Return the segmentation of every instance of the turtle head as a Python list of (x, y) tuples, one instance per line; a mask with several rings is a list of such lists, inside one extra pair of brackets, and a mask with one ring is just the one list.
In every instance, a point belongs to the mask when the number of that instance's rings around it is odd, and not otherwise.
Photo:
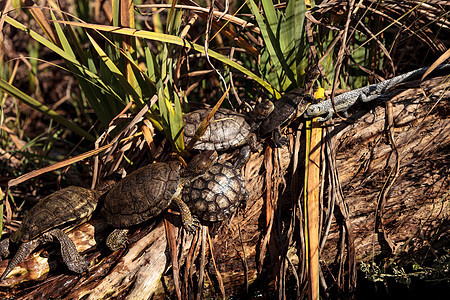
[(209, 168), (211, 166), (217, 161), (218, 157), (217, 151), (213, 150), (207, 150), (193, 157), (187, 165), (181, 172), (181, 177), (188, 178), (193, 178), (201, 175), (205, 173)]
[(255, 121), (260, 121), (266, 119), (274, 109), (274, 105), (272, 101), (271, 101), (267, 99), (256, 105), (252, 112), (252, 119)]

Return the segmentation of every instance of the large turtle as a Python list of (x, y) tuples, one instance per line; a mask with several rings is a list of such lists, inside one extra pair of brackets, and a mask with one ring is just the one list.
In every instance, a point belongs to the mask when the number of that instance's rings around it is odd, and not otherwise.
[[(211, 150), (224, 151), (243, 146), (241, 150), (240, 156), (236, 161), (235, 165), (238, 169), (249, 158), (250, 150), (257, 150), (256, 137), (246, 119), (243, 115), (224, 108), (219, 108), (209, 122), (209, 124), (204, 133), (194, 145), (193, 148), (199, 150)], [(186, 146), (194, 136), (198, 128), (202, 122), (210, 113), (211, 109), (201, 109), (188, 113), (183, 116), (184, 128), (184, 135)]]
[(214, 150), (209, 150), (201, 153), (194, 157), (189, 163), (186, 168), (182, 169), (179, 161), (171, 161), (167, 163), (161, 162), (155, 163), (138, 169), (127, 176), (114, 186), (105, 197), (105, 201), (102, 210), (102, 214), (109, 225), (116, 228), (108, 237), (106, 243), (109, 248), (114, 251), (125, 245), (128, 228), (148, 220), (158, 215), (168, 208), (172, 201), (179, 207), (182, 219), (183, 227), (189, 231), (195, 230), (195, 224), (189, 209), (180, 197), (182, 187), (203, 174), (217, 159), (217, 152)]
[(240, 173), (236, 170), (232, 164), (228, 162), (220, 163), (218, 162), (209, 168), (204, 175), (194, 180), (190, 183), (184, 186), (182, 193), (183, 200), (194, 214), (204, 221), (211, 222), (221, 221), (234, 212), (237, 207), (246, 204), (248, 197), (248, 192), (245, 187), (245, 182)]
[(0, 282), (39, 245), (42, 243), (58, 240), (61, 245), (62, 258), (69, 269), (77, 273), (81, 273), (87, 270), (89, 262), (81, 257), (72, 241), (65, 233), (62, 228), (69, 225), (76, 225), (88, 220), (91, 216), (97, 205), (99, 198), (102, 193), (98, 191), (75, 186), (70, 186), (51, 194), (40, 201), (27, 212), (18, 230), (9, 237), (0, 242), (0, 259), (9, 255), (9, 250), (10, 242), (20, 245), (16, 253), (9, 263), (6, 269), (0, 278)]

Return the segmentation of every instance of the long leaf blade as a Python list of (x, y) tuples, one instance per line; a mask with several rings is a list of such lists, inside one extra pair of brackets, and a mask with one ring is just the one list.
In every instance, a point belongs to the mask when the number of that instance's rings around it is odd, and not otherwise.
[(0, 78), (0, 89), (22, 102), (46, 115), (81, 136), (84, 137), (90, 141), (94, 142), (96, 139), (90, 134), (74, 123), (71, 122), (46, 106), (38, 101), (34, 99), (15, 87), (4, 80)]
[[(181, 46), (194, 50), (200, 53), (205, 53), (204, 47), (177, 36), (147, 31), (103, 25), (84, 23), (60, 21), (54, 21), (70, 25), (84, 27), (112, 33), (133, 36), (155, 41), (164, 42)], [(269, 91), (269, 93), (279, 95), (272, 87), (271, 85), (255, 74), (247, 69), (226, 57), (210, 49), (208, 51), (209, 56), (214, 58), (232, 67), (246, 75), (258, 83)]]

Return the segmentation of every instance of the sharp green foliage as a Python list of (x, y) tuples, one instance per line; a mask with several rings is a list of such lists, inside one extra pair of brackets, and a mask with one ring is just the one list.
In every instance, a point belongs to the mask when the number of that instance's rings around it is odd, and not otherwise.
[[(78, 53), (83, 53), (80, 57), (88, 62), (88, 66), (85, 66), (82, 61), (77, 60), (75, 53), (72, 48), (71, 44), (67, 39), (65, 34), (59, 24), (55, 22), (55, 29), (64, 52), (72, 59), (65, 59), (67, 65), (77, 78), (84, 93), (100, 120), (103, 126), (106, 128), (112, 118), (116, 115), (117, 111), (114, 110), (103, 104), (101, 99), (104, 99), (105, 95), (104, 89), (101, 87), (105, 85), (101, 79), (103, 77), (96, 76), (96, 69), (93, 63), (92, 57), (86, 56), (83, 51), (78, 39), (72, 34), (75, 39), (72, 44), (78, 45), (77, 46)], [(116, 99), (120, 101), (120, 96), (116, 94)], [(56, 19), (52, 12), (53, 21)], [(85, 72), (88, 68), (91, 72)], [(113, 90), (108, 87), (108, 89), (114, 93)], [(123, 106), (126, 103), (122, 103)]]
[[(113, 32), (116, 34), (133, 36), (164, 43), (168, 43), (185, 47), (189, 49), (192, 49), (200, 53), (204, 53), (204, 47), (179, 37), (165, 34), (158, 33), (142, 30), (138, 30), (126, 28), (118, 28), (111, 26), (106, 26), (91, 24), (71, 22), (62, 22), (70, 25), (74, 25), (87, 28), (94, 28), (101, 31), (109, 32)], [(271, 93), (274, 93), (274, 90), (270, 84), (252, 72), (226, 57), (210, 49), (208, 51), (209, 56), (216, 59), (248, 76), (253, 80), (265, 88)]]
[(155, 57), (147, 45), (145, 40), (144, 39), (141, 43), (144, 53), (147, 70), (146, 69), (146, 74), (150, 81), (154, 83), (158, 77), (159, 78), (161, 76), (159, 68), (157, 68), (156, 59)]
[[(106, 82), (117, 82), (117, 84), (110, 84), (117, 95), (121, 95), (122, 101), (128, 102), (127, 96), (133, 95), (134, 100), (138, 105), (148, 101), (158, 89), (158, 98), (165, 96), (164, 101), (158, 99), (158, 105), (153, 106), (148, 116), (157, 129), (162, 129), (171, 141), (176, 151), (182, 151), (184, 147), (182, 135), (182, 111), (179, 97), (173, 90), (173, 77), (172, 73), (176, 65), (176, 60), (170, 57), (169, 53), (173, 53), (177, 49), (172, 46), (179, 45), (204, 53), (204, 48), (174, 35), (164, 34), (140, 30), (71, 22), (65, 22), (71, 26), (80, 26), (102, 31), (106, 34), (112, 32), (117, 33), (111, 36), (142, 38), (142, 42), (136, 44), (142, 46), (135, 53), (143, 53), (146, 64), (146, 70), (139, 69), (137, 60), (128, 55), (120, 52), (117, 42), (109, 45), (105, 51), (91, 38), (91, 44), (102, 59), (100, 77)], [(246, 74), (265, 87), (272, 93), (274, 92), (269, 84), (245, 68), (213, 50), (209, 50), (209, 55)], [(130, 80), (125, 77), (119, 58), (124, 58), (130, 62), (135, 76), (139, 89), (132, 89), (129, 84)], [(147, 39), (161, 42), (160, 51), (157, 56), (153, 55), (145, 44)], [(178, 34), (180, 27), (180, 15), (176, 13), (172, 15), (173, 21), (170, 30)], [(89, 60), (89, 70), (96, 74), (94, 61)], [(155, 90), (155, 82), (158, 82), (157, 87)], [(113, 54), (115, 50), (117, 55)], [(96, 103), (101, 106), (100, 102)], [(164, 86), (163, 82), (167, 82)]]
[[(339, 87), (345, 89), (349, 89), (362, 87), (368, 83), (367, 77), (356, 65), (348, 66), (347, 64), (343, 64), (340, 72)], [(353, 60), (357, 63), (363, 66), (367, 64), (371, 49), (368, 49), (360, 46), (366, 39), (365, 35), (355, 31), (355, 36), (352, 41), (348, 46), (351, 49), (356, 49), (352, 55)], [(332, 84), (336, 69), (336, 57), (332, 55), (328, 55), (324, 61), (323, 66), (329, 82)], [(323, 56), (323, 52), (330, 47), (334, 43), (336, 38), (339, 38), (334, 31), (323, 29), (324, 31), (323, 36), (325, 37), (322, 42), (319, 48), (322, 52), (318, 54)], [(331, 88), (331, 86), (326, 85), (324, 81), (323, 88)]]
[[(334, 73), (336, 64), (335, 63), (335, 59), (332, 55), (328, 55), (325, 59), (323, 64), (325, 72), (327, 75), (329, 81), (333, 83), (334, 77)], [(327, 37), (321, 42), (320, 47), (320, 51), (319, 55), (323, 55), (323, 51), (324, 53), (332, 44), (337, 37), (335, 35), (333, 31), (329, 30), (328, 29), (328, 34), (324, 33), (323, 35)]]
[(171, 128), (172, 135), (173, 139), (175, 142), (175, 148), (179, 151), (181, 151), (185, 146), (182, 132), (184, 124), (183, 122), (182, 113), (181, 101), (178, 96), (176, 92), (173, 92), (174, 98), (174, 117), (173, 124), (175, 124), (175, 126)]
[(36, 90), (36, 76), (38, 72), (38, 60), (37, 60), (39, 53), (38, 49), (39, 51), (38, 43), (34, 42), (35, 43), (31, 43), (28, 45), (29, 53), (29, 57), (34, 59), (30, 59), (29, 62), (31, 66), (31, 70), (28, 74), (30, 89), (32, 90)]
[[(352, 52), (352, 57), (354, 61), (358, 64), (363, 66), (367, 66), (371, 65), (377, 67), (382, 67), (385, 61), (382, 59), (373, 60), (373, 55), (371, 52), (373, 48), (377, 48), (372, 44), (376, 42), (373, 41), (366, 45), (369, 47), (361, 47), (361, 45), (367, 41), (367, 36), (360, 32), (356, 31), (354, 35), (354, 38), (349, 46)], [(361, 70), (355, 65), (350, 66), (346, 69), (344, 74), (347, 73), (350, 75), (347, 82), (350, 88), (355, 87), (360, 87), (364, 86), (368, 84), (368, 76)], [(344, 88), (348, 88), (346, 84), (342, 83)]]
[(182, 112), (179, 98), (173, 88), (173, 69), (174, 60), (169, 55), (169, 45), (165, 42), (162, 46), (162, 50), (158, 58), (158, 64), (160, 67), (160, 78), (157, 84), (158, 96), (158, 105), (163, 124), (161, 124), (166, 136), (170, 140), (175, 151), (180, 153), (184, 150), (184, 145), (182, 133), (183, 124), (182, 117)]
[(75, 8), (77, 12), (78, 17), (82, 18), (81, 19), (86, 21), (89, 20), (92, 15), (93, 6), (89, 4), (92, 1), (88, 0), (72, 0), (71, 6)]
[(179, 35), (180, 29), (181, 24), (182, 10), (174, 9), (174, 5), (176, 4), (176, 1), (172, 1), (172, 9), (169, 10), (169, 23), (167, 27), (167, 34), (178, 35)]
[[(27, 28), (22, 24), (13, 19), (8, 16), (6, 16), (4, 20), (17, 29), (27, 32), (35, 40), (61, 56), (65, 60), (72, 72), (76, 75), (80, 82), (80, 84), (87, 96), (92, 96), (88, 99), (94, 109), (104, 108), (99, 105), (103, 96), (107, 95), (119, 102), (122, 101), (120, 96), (115, 92), (113, 88), (106, 83), (94, 72), (77, 60), (73, 52), (69, 46), (67, 49), (62, 49), (37, 33)], [(106, 115), (105, 111), (96, 111), (96, 113), (104, 125), (110, 123), (106, 119), (105, 115)], [(57, 25), (56, 29), (60, 40), (64, 40), (65, 36), (60, 28)], [(69, 43), (62, 42), (62, 45), (67, 44)], [(40, 106), (35, 108), (39, 109)]]
[[(10, 73), (10, 69), (8, 64), (7, 64), (1, 60), (0, 61), (0, 78), (3, 79), (9, 78), (11, 77)], [(0, 90), (0, 119), (2, 115), (3, 117), (3, 111), (6, 98), (4, 93), (3, 93), (1, 89)]]
[[(182, 132), (183, 125), (182, 118), (182, 112), (179, 98), (173, 89), (173, 76), (172, 71), (175, 65), (175, 60), (170, 57), (169, 53), (173, 52), (169, 43), (159, 43), (157, 46), (159, 50), (157, 56), (153, 55), (147, 45), (146, 39), (137, 38), (141, 47), (140, 49), (144, 56), (146, 64), (146, 70), (140, 73), (148, 79), (144, 82), (140, 82), (140, 87), (144, 89), (151, 95), (157, 92), (158, 98), (157, 105), (154, 106), (150, 115), (153, 125), (158, 129), (163, 131), (175, 150), (180, 153), (183, 151), (184, 147)], [(174, 9), (170, 9), (168, 13), (169, 17), (168, 23), (166, 29), (167, 33), (177, 35), (180, 30), (180, 25), (181, 11)], [(163, 25), (158, 14), (152, 16), (156, 32), (163, 32)], [(135, 76), (137, 77), (139, 82), (139, 76)]]
[(113, 0), (112, 3), (113, 19), (112, 17), (113, 26), (120, 26), (120, 22), (119, 24), (120, 18), (120, 0)]
[[(120, 15), (124, 10), (120, 9), (121, 1), (116, 0), (112, 2), (113, 23), (116, 27), (93, 24), (71, 22), (62, 14), (63, 21), (57, 19), (54, 14), (50, 12), (55, 33), (58, 38), (58, 45), (29, 29), (24, 25), (7, 16), (5, 20), (14, 27), (26, 32), (36, 41), (62, 57), (65, 61), (69, 69), (77, 78), (81, 88), (82, 94), (94, 110), (104, 128), (108, 127), (111, 120), (132, 100), (131, 110), (137, 113), (157, 93), (158, 101), (146, 115), (158, 130), (163, 130), (172, 143), (176, 151), (182, 152), (184, 148), (182, 132), (183, 127), (181, 102), (178, 95), (173, 88), (174, 82), (174, 71), (177, 66), (180, 46), (204, 53), (204, 48), (180, 37), (182, 22), (182, 11), (173, 6), (168, 12), (167, 24), (158, 27), (158, 14), (152, 18), (161, 32), (154, 32), (129, 28), (120, 28)], [(276, 93), (269, 84), (250, 71), (223, 55), (209, 49), (209, 56), (216, 59), (233, 68), (237, 69), (263, 86), (271, 93)], [(148, 40), (156, 41), (159, 51), (154, 55), (147, 46)], [(289, 49), (295, 49), (295, 40), (290, 39), (283, 43), (283, 47), (289, 44)], [(283, 61), (283, 65), (295, 61), (291, 55), (289, 60)], [(132, 6), (126, 13), (132, 17), (134, 13)], [(43, 110), (42, 106), (34, 104), (35, 108)], [(277, 45), (278, 55), (284, 56)], [(84, 6), (83, 10), (86, 14), (89, 9)], [(134, 26), (134, 20), (130, 20), (130, 25)], [(59, 24), (65, 23), (66, 30)], [(294, 79), (292, 70), (289, 76)], [(22, 100), (26, 103), (32, 103), (28, 100)], [(53, 113), (52, 118), (58, 119)], [(294, 12), (289, 16), (296, 16)]]
[[(362, 32), (355, 29), (353, 36), (349, 37), (346, 46), (351, 56), (351, 63), (344, 61), (341, 68), (339, 82), (339, 87), (346, 89), (353, 89), (362, 87), (368, 84), (368, 79), (367, 74), (358, 67), (358, 64), (367, 68), (381, 68), (384, 64), (384, 57), (383, 53), (379, 51), (379, 47), (367, 42), (368, 36)], [(318, 51), (318, 58), (322, 58), (325, 53), (334, 44), (336, 40), (342, 37), (338, 35), (338, 31), (327, 28), (314, 25), (313, 29), (316, 33), (317, 40), (315, 44)], [(337, 59), (336, 55), (338, 52), (336, 48), (336, 51), (330, 51), (323, 61), (322, 66), (329, 82), (333, 82), (336, 69), (336, 63)], [(374, 27), (369, 25), (371, 18), (363, 18), (362, 21), (366, 27)], [(336, 24), (341, 27), (341, 18), (334, 18), (331, 25)], [(324, 80), (321, 85), (326, 89), (331, 88)], [(339, 40), (336, 45), (340, 44)]]
[(440, 281), (448, 281), (448, 275), (446, 279), (444, 274), (448, 274), (448, 271), (450, 263), (450, 252), (447, 248), (443, 251), (438, 253), (438, 254), (433, 261), (427, 261), (425, 266), (423, 262), (419, 264), (415, 261), (411, 261), (407, 264), (403, 263), (400, 265), (394, 262), (390, 262), (388, 266), (371, 262), (366, 263), (361, 261), (360, 268), (366, 279), (367, 279), (373, 282), (386, 282), (390, 278), (390, 282), (394, 281), (399, 284), (407, 286), (411, 285), (413, 282), (418, 280), (433, 281), (437, 283)]
[[(161, 88), (158, 89), (158, 104), (162, 121), (163, 129), (166, 135), (172, 143), (174, 148), (177, 152), (181, 152), (184, 148), (184, 145), (182, 137), (182, 130), (183, 126), (181, 106), (178, 98), (174, 99), (168, 98), (176, 94), (172, 91), (168, 90), (169, 86), (168, 84), (165, 90), (162, 82), (159, 82), (157, 86)], [(172, 103), (175, 103), (174, 107), (172, 107)]]
[(303, 76), (307, 63), (307, 57), (308, 49), (306, 46), (306, 36), (304, 26), (305, 13), (306, 9), (304, 1), (298, 0), (289, 1), (285, 13), (280, 10), (276, 10), (273, 4), (272, 0), (262, 0), (263, 15), (260, 13), (258, 8), (253, 0), (249, 0), (247, 3), (257, 22), (260, 29), (264, 42), (264, 48), (262, 49), (260, 71), (274, 89), (279, 91), (283, 91), (303, 85)]
[(131, 86), (129, 82), (125, 76), (112, 60), (108, 56), (92, 37), (87, 33), (88, 36), (92, 45), (99, 55), (100, 58), (103, 62), (106, 65), (107, 69), (124, 91), (126, 95), (127, 95), (133, 100), (137, 103), (143, 103), (141, 96), (138, 94), (133, 86)]
[(282, 24), (281, 36), (286, 48), (281, 48), (283, 49), (289, 65), (293, 71), (296, 77), (296, 82), (299, 83), (303, 79), (302, 75), (307, 67), (308, 62), (306, 58), (309, 50), (306, 36), (304, 22), (305, 24), (305, 17), (306, 7), (304, 1), (300, 0), (293, 1), (289, 1), (286, 8), (285, 15), (285, 20)]
[[(140, 40), (138, 40), (139, 49), (142, 54), (141, 54), (147, 64), (144, 70), (140, 69), (138, 65), (134, 64), (134, 61), (130, 60), (133, 73), (134, 73), (134, 79), (136, 82), (136, 90), (138, 90), (140, 95), (142, 95), (142, 99), (143, 103), (147, 103), (150, 99), (151, 96), (155, 94), (156, 90), (156, 85), (155, 83), (156, 79), (160, 77), (160, 71), (158, 67), (155, 63), (155, 58), (152, 52), (148, 48), (145, 43)], [(130, 59), (130, 57), (127, 58)]]

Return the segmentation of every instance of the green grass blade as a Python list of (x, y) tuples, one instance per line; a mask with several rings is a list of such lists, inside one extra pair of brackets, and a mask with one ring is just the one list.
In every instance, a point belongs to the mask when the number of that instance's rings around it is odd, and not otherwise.
[[(62, 49), (37, 33), (27, 28), (22, 24), (6, 15), (5, 20), (7, 22), (12, 26), (29, 34), (34, 39), (59, 55), (64, 59), (73, 73), (77, 76), (80, 84), (89, 97), (88, 99), (102, 122), (103, 126), (107, 126), (109, 122), (115, 114), (110, 112), (106, 112), (102, 109), (106, 107), (99, 102), (107, 97), (110, 99), (114, 99), (115, 102), (121, 102), (123, 106), (127, 104), (122, 99), (122, 98), (110, 85), (105, 83), (96, 73), (95, 66), (87, 60), (92, 70), (82, 64), (72, 55), (63, 49)], [(61, 30), (58, 36), (62, 39), (65, 39), (64, 34)], [(108, 105), (112, 107), (113, 103)]]
[[(263, 5), (265, 12), (268, 11), (270, 16), (270, 20), (264, 18), (259, 12), (259, 10), (253, 0), (249, 0), (248, 3), (250, 9), (254, 15), (260, 29), (264, 42), (264, 44), (267, 49), (269, 56), (265, 56), (265, 61), (262, 61), (262, 65), (267, 68), (264, 73), (268, 75), (273, 86), (276, 84), (279, 90), (283, 90), (291, 84), (296, 82), (294, 74), (287, 63), (285, 58), (281, 49), (279, 32), (278, 32), (278, 18), (272, 13), (273, 7), (273, 3), (271, 2), (263, 1)], [(271, 29), (275, 27), (275, 31)]]
[(285, 47), (284, 54), (287, 58), (288, 65), (291, 67), (296, 77), (297, 84), (301, 83), (300, 80), (300, 76), (304, 73), (308, 63), (307, 52), (308, 51), (306, 34), (304, 25), (306, 8), (305, 1), (301, 0), (290, 0), (286, 8), (286, 18), (281, 27), (280, 36), (284, 38)]
[(170, 122), (171, 124), (170, 118), (172, 107), (169, 101), (166, 100), (165, 94), (164, 87), (161, 81), (158, 84), (158, 104), (159, 110), (162, 120), (162, 126), (165, 133), (168, 138), (170, 138), (170, 141), (173, 142), (172, 136), (170, 128)]
[(29, 96), (15, 87), (4, 80), (0, 78), (0, 89), (22, 102), (46, 115), (50, 118), (54, 120), (81, 136), (84, 137), (90, 141), (94, 142), (96, 139), (91, 135), (77, 125), (71, 122), (60, 115), (43, 104)]
[(263, 8), (265, 20), (266, 20), (271, 32), (277, 32), (279, 24), (279, 18), (275, 9), (274, 4), (272, 0), (262, 0), (261, 3)]
[(34, 39), (59, 55), (63, 58), (71, 63), (75, 66), (80, 70), (79, 76), (86, 76), (96, 81), (103, 90), (113, 96), (118, 100), (121, 101), (121, 97), (107, 84), (102, 81), (96, 74), (78, 62), (75, 57), (72, 56), (48, 40), (37, 33), (27, 28), (22, 24), (8, 16), (6, 16), (5, 21), (14, 27), (27, 33)]
[(125, 91), (127, 95), (129, 95), (133, 98), (136, 103), (143, 103), (142, 98), (138, 95), (134, 89), (129, 83), (126, 77), (122, 73), (116, 65), (108, 56), (98, 44), (91, 36), (88, 32), (87, 35), (92, 45), (99, 55), (102, 60), (108, 68), (111, 73)]
[(113, 18), (112, 17), (113, 26), (120, 26), (120, 0), (113, 0), (112, 2), (112, 6)]
[[(138, 37), (145, 39), (168, 43), (192, 49), (200, 53), (204, 53), (204, 47), (179, 37), (162, 33), (158, 33), (142, 30), (140, 30), (103, 25), (73, 22), (55, 21), (69, 25), (78, 26), (121, 35), (126, 35)], [(252, 72), (226, 57), (210, 49), (208, 51), (209, 56), (218, 60), (248, 76), (265, 88), (272, 94), (276, 93), (269, 83), (265, 81)]]
[[(76, 65), (73, 61), (66, 60), (66, 64), (68, 65), (70, 70), (74, 73), (77, 78), (80, 85), (96, 114), (99, 118), (102, 125), (106, 127), (111, 119), (115, 116), (115, 113), (110, 110), (104, 108), (109, 106), (101, 105), (99, 98), (100, 99), (105, 97), (100, 96), (101, 92), (95, 92), (95, 85), (90, 83), (86, 81), (87, 76), (79, 76), (77, 72), (83, 72), (83, 69), (78, 67), (83, 64), (77, 61)], [(55, 30), (62, 47), (65, 52), (69, 55), (75, 59), (76, 56), (67, 38), (65, 33), (61, 27), (60, 24), (55, 22)], [(79, 43), (74, 34), (71, 26), (67, 26), (72, 34), (71, 35), (72, 38), (75, 38), (75, 46)], [(81, 58), (88, 62), (88, 59), (84, 51), (80, 51), (84, 54)], [(53, 20), (56, 20), (52, 10), (51, 15)], [(81, 45), (78, 45), (78, 48), (81, 48)]]
[(174, 142), (177, 150), (180, 152), (184, 149), (184, 141), (182, 132), (184, 124), (183, 122), (182, 115), (182, 109), (180, 100), (176, 92), (173, 92), (174, 98), (174, 110), (173, 121), (171, 129), (172, 129), (172, 134), (174, 138)]

